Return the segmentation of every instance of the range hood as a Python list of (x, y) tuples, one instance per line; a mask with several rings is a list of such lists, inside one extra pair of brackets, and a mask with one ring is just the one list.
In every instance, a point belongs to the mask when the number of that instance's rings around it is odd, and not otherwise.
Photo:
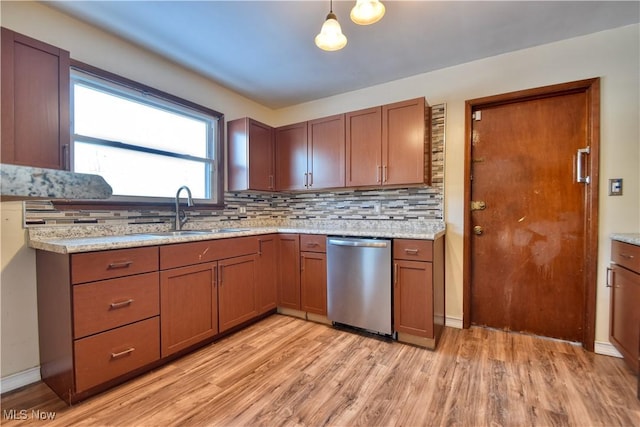
[(67, 171), (6, 164), (0, 164), (0, 199), (4, 201), (17, 200), (48, 199), (108, 199), (112, 194), (112, 187), (99, 175), (76, 173)]

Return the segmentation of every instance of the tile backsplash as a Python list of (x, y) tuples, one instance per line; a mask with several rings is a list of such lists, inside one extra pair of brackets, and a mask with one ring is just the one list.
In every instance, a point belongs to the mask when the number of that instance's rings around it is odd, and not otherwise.
[[(248, 220), (366, 220), (443, 221), (445, 123), (446, 107), (444, 103), (432, 107), (432, 151), (431, 156), (432, 186), (388, 189), (343, 189), (331, 191), (296, 193), (261, 193), (249, 192), (225, 193), (225, 209), (213, 211), (195, 208), (188, 208), (191, 223)], [(121, 210), (57, 210), (50, 201), (26, 201), (25, 205), (25, 226), (33, 226), (98, 224), (113, 225), (138, 224), (161, 224), (173, 222), (174, 214), (171, 208), (165, 210), (143, 209)]]

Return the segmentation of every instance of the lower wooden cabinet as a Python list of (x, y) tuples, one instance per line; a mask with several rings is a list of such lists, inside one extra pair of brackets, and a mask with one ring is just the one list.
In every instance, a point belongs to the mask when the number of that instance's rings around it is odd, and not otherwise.
[(612, 263), (608, 280), (612, 290), (611, 294), (610, 319), (610, 341), (622, 355), (626, 363), (636, 374), (640, 372), (639, 360), (640, 348), (640, 247), (619, 241), (612, 241)]
[(431, 348), (435, 348), (442, 333), (445, 319), (444, 310), (444, 238), (440, 237), (434, 241), (428, 240), (395, 239), (393, 250), (394, 271), (393, 276), (394, 306), (394, 328), (398, 335), (398, 340)]
[(219, 314), (220, 332), (226, 331), (251, 319), (259, 314), (257, 287), (256, 284), (256, 262), (257, 254), (223, 260), (218, 262), (218, 292)]
[(258, 250), (257, 265), (256, 290), (258, 297), (258, 309), (260, 315), (277, 308), (278, 284), (278, 234), (258, 236)]
[(300, 260), (300, 268), (301, 310), (310, 313), (327, 316), (327, 285), (326, 262), (326, 235), (300, 235), (300, 245), (301, 249)]
[(277, 306), (295, 310), (301, 310), (300, 289), (300, 246), (298, 234), (280, 234), (278, 241), (279, 262), (278, 277), (278, 299)]
[(167, 270), (160, 273), (160, 282), (162, 358), (214, 336), (218, 333), (218, 318), (217, 263), (213, 262)]

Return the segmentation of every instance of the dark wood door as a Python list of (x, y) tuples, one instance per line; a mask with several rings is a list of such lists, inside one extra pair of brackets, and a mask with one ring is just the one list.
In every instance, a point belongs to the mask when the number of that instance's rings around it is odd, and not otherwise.
[[(595, 251), (589, 246), (590, 202), (587, 183), (577, 182), (577, 172), (597, 177), (592, 157), (578, 152), (590, 145), (590, 123), (589, 94), (585, 89), (547, 95), (542, 95), (500, 103), (475, 106), (471, 137), (471, 200), (484, 203), (486, 207), (470, 213), (471, 243), (471, 323), (581, 342), (585, 339), (586, 302), (589, 298), (588, 285), (590, 263), (595, 264)], [(471, 202), (471, 208), (480, 207)]]
[(220, 332), (225, 331), (257, 316), (258, 314), (258, 301), (256, 289), (256, 254), (223, 260), (218, 262), (218, 284), (219, 318)]
[(276, 129), (275, 133), (276, 149), (276, 190), (302, 190), (306, 188), (308, 178), (307, 173), (307, 122), (303, 122), (282, 127)]
[(387, 185), (416, 184), (425, 182), (426, 172), (425, 151), (425, 99), (423, 97), (415, 99), (382, 106), (382, 184)]
[(68, 150), (70, 142), (69, 96), (69, 71), (70, 61), (69, 52), (14, 32), (2, 27), (1, 70), (2, 111), (1, 150), (2, 162), (7, 163), (57, 169), (68, 169)]
[(161, 350), (162, 358), (213, 336), (218, 333), (218, 303), (216, 287), (216, 263), (207, 263), (198, 265), (167, 270), (160, 273), (160, 286)]
[(300, 310), (301, 306), (300, 293), (300, 263), (299, 234), (280, 234), (278, 241), (279, 260), (278, 277), (278, 306), (291, 309)]
[(308, 157), (307, 161), (308, 181), (308, 188), (314, 189), (345, 187), (345, 114), (340, 114), (308, 122)]
[(326, 264), (326, 254), (317, 252), (301, 252), (301, 304), (302, 310), (308, 312), (320, 315), (327, 315), (327, 287)]
[(346, 186), (351, 187), (376, 185), (382, 183), (382, 153), (381, 149), (382, 143), (381, 135), (382, 119), (382, 107), (376, 107), (347, 113), (345, 118), (346, 138)]

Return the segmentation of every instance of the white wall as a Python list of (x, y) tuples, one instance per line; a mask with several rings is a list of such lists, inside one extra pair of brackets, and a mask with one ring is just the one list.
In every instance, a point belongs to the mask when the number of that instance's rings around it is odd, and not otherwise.
[[(472, 62), (280, 110), (277, 125), (291, 123), (424, 95), (431, 104), (447, 103), (445, 173), (445, 220), (447, 224), (446, 245), (446, 317), (462, 318), (462, 292), (464, 172), (465, 100), (547, 85), (597, 77), (601, 77), (601, 134), (598, 283), (597, 287), (596, 342), (608, 342), (609, 308), (609, 291), (605, 286), (605, 273), (610, 255), (610, 234), (616, 232), (640, 232), (640, 25), (634, 25), (557, 42)], [(624, 178), (624, 195), (620, 197), (607, 196), (608, 178)]]
[[(200, 76), (38, 3), (26, 2), (1, 2), (0, 24), (11, 29), (69, 50), (73, 58), (141, 82), (222, 112), (229, 119), (247, 115), (274, 126), (424, 95), (431, 104), (447, 103), (445, 202), (447, 229), (446, 284), (448, 317), (462, 317), (462, 271), (464, 120), (464, 100), (528, 88), (600, 76), (602, 101), (600, 235), (596, 341), (608, 341), (608, 289), (604, 287), (605, 270), (610, 254), (608, 235), (613, 232), (640, 232), (640, 159), (638, 118), (640, 114), (639, 55), (640, 26), (635, 25), (498, 56), (276, 111), (270, 110), (219, 86)], [(2, 273), (1, 280), (2, 316), (1, 377), (24, 371), (38, 364), (37, 343), (37, 317), (35, 293), (35, 265), (33, 251), (26, 247), (19, 204), (3, 202), (0, 206), (2, 210)], [(606, 196), (607, 178), (623, 177), (625, 196), (614, 198)]]

